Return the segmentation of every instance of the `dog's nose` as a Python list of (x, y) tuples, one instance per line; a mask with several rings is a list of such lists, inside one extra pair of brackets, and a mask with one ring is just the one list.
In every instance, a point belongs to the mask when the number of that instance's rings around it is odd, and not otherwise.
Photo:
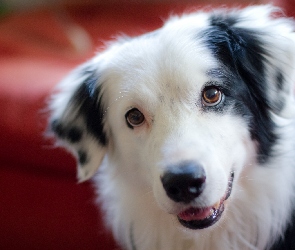
[(193, 162), (184, 162), (177, 165), (167, 167), (170, 170), (166, 172), (161, 178), (162, 183), (165, 190), (169, 198), (176, 202), (181, 202), (188, 203), (192, 201), (200, 195), (204, 189), (205, 185), (206, 177), (205, 172), (203, 168), (200, 164)]

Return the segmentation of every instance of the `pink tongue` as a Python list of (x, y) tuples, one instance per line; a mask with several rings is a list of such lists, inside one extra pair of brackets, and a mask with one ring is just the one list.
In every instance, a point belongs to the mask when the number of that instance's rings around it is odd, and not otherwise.
[(211, 214), (210, 210), (214, 208), (207, 207), (209, 208), (196, 208), (192, 207), (178, 214), (178, 217), (182, 220), (187, 221), (198, 220), (202, 220), (211, 215)]

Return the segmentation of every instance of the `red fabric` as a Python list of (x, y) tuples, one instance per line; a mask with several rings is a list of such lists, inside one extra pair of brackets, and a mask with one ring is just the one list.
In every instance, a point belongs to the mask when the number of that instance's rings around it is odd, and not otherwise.
[[(62, 79), (72, 68), (94, 55), (95, 51), (102, 49), (104, 41), (111, 39), (120, 32), (130, 35), (137, 35), (161, 26), (162, 20), (166, 18), (172, 13), (177, 13), (193, 7), (182, 4), (123, 4), (111, 5), (107, 5), (70, 8), (63, 10), (42, 10), (12, 14), (0, 19), (0, 200), (0, 249), (113, 249), (117, 248), (109, 232), (105, 230), (102, 221), (102, 216), (94, 202), (95, 198), (94, 191), (90, 183), (76, 184), (74, 159), (63, 150), (54, 148), (51, 142), (44, 137), (47, 115), (45, 108), (48, 97), (56, 83)], [(73, 48), (66, 37), (64, 28), (59, 19), (62, 15), (67, 15), (68, 19), (84, 28), (88, 33), (93, 43), (93, 47), (87, 52), (80, 54)]]
[(295, 17), (295, 0), (273, 0), (272, 2), (273, 4), (281, 7), (284, 11), (287, 16)]

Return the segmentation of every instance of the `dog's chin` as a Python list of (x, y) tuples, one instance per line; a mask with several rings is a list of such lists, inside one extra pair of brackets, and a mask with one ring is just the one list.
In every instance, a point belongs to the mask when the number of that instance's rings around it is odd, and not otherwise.
[(187, 208), (179, 213), (177, 217), (181, 225), (189, 229), (195, 230), (200, 229), (202, 229), (210, 227), (220, 220), (224, 211), (225, 207), (225, 202), (229, 197), (231, 193), (233, 180), (234, 178), (234, 172), (232, 172), (228, 182), (228, 187), (226, 192), (224, 196), (217, 203), (210, 207), (191, 207)]

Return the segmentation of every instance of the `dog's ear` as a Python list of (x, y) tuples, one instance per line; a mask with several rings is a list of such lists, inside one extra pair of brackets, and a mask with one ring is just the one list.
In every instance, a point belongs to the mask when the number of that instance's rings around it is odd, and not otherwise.
[(98, 69), (89, 63), (87, 65), (83, 65), (73, 72), (60, 84), (56, 94), (52, 98), (50, 106), (51, 111), (50, 128), (54, 133), (61, 145), (67, 148), (77, 159), (77, 176), (80, 183), (90, 178), (94, 175), (102, 161), (106, 152), (107, 138), (104, 129), (104, 121), (103, 116), (104, 110), (102, 101), (103, 97)]
[(294, 95), (295, 81), (295, 45), (294, 22), (287, 18), (283, 17), (274, 18), (278, 13), (278, 9), (271, 6), (262, 6), (258, 7), (249, 7), (243, 10), (226, 15), (218, 13), (211, 17), (211, 27), (207, 33), (210, 47), (221, 62), (226, 65), (230, 72), (237, 72), (239, 77), (246, 82), (254, 96), (257, 105), (263, 105), (279, 116), (287, 118), (294, 117), (295, 113)]
[(295, 114), (295, 104), (294, 100), (295, 88), (295, 33), (291, 30), (287, 31), (286, 27), (282, 27), (279, 34), (272, 35), (266, 36), (265, 48), (266, 52), (265, 63), (266, 64), (265, 71), (265, 76), (268, 87), (268, 93), (267, 93), (269, 101), (268, 104), (273, 112), (279, 116), (286, 118), (294, 118)]

